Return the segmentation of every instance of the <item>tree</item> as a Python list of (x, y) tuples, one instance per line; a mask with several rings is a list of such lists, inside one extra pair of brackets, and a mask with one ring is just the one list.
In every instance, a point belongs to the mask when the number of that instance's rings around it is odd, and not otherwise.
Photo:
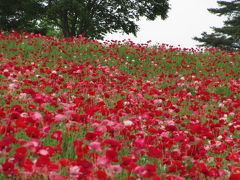
[(38, 20), (42, 17), (44, 10), (44, 6), (38, 2), (42, 2), (40, 1), (36, 2), (32, 0), (23, 0), (25, 1), (19, 0), (0, 0), (0, 30), (9, 31), (13, 29), (17, 31), (22, 31), (40, 33), (44, 33), (47, 31), (46, 27), (39, 27), (38, 24)]
[(195, 37), (193, 39), (198, 41), (202, 43), (204, 43), (199, 46), (213, 47), (233, 51), (240, 49), (240, 1), (238, 0), (232, 0), (231, 2), (223, 1), (219, 1), (217, 2), (220, 7), (221, 8), (211, 8), (207, 10), (211, 13), (219, 15), (217, 16), (222, 16), (224, 15), (228, 17), (226, 21), (224, 21), (224, 25), (222, 28), (212, 27), (214, 33), (208, 34), (205, 32), (201, 33), (202, 37), (201, 38)]
[(61, 29), (65, 37), (76, 36), (80, 34), (84, 34), (87, 38), (93, 38), (102, 39), (105, 34), (115, 32), (121, 30), (127, 34), (132, 33), (135, 35), (138, 30), (138, 26), (135, 24), (134, 20), (139, 20), (140, 16), (144, 16), (151, 20), (155, 20), (159, 15), (163, 19), (167, 19), (167, 14), (169, 7), (168, 0), (137, 0), (111, 0), (113, 1), (105, 0), (46, 0), (47, 18), (49, 21), (60, 29)]
[[(155, 20), (159, 15), (163, 20), (167, 18), (167, 13), (170, 8), (169, 5), (168, 0), (112, 0), (56, 0), (23, 0), (25, 1), (17, 0), (22, 2), (26, 1), (32, 3), (38, 7), (37, 13), (33, 13), (34, 19), (28, 18), (25, 16), (22, 18), (25, 22), (22, 23), (25, 24), (33, 21), (36, 22), (35, 27), (46, 27), (51, 30), (53, 26), (54, 27), (61, 31), (65, 37), (78, 36), (76, 35), (84, 34), (84, 36), (90, 38), (103, 39), (104, 35), (118, 31), (122, 31), (128, 34), (132, 33), (135, 35), (139, 28), (134, 21), (140, 19), (140, 17), (145, 17), (150, 20)], [(28, 6), (28, 8), (24, 10), (25, 15), (28, 14), (27, 12), (31, 7)], [(19, 9), (18, 7), (13, 9), (14, 14), (16, 14), (15, 9)], [(9, 22), (9, 16), (5, 18)], [(18, 23), (17, 27), (21, 27)]]

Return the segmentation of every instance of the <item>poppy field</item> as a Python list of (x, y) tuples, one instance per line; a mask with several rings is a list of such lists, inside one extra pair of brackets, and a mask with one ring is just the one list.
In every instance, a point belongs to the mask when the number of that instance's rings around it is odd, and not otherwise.
[(99, 42), (82, 37), (64, 38), (58, 39), (37, 34), (0, 32), (0, 179), (38, 180), (42, 179), (51, 180), (144, 180), (185, 180), (219, 179), (240, 180), (240, 51), (234, 52), (223, 51), (216, 49), (182, 49), (163, 44), (152, 46), (145, 44), (136, 44), (130, 41), (111, 41)]

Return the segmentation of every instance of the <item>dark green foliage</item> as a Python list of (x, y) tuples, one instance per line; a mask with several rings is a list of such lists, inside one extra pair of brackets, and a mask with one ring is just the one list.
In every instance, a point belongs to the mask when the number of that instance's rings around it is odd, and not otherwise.
[(42, 18), (43, 16), (42, 17), (44, 10), (42, 4), (39, 3), (42, 1), (38, 1), (38, 3), (33, 0), (23, 0), (25, 1), (19, 0), (0, 0), (0, 30), (6, 31), (10, 31), (13, 29), (18, 31), (22, 31), (38, 33), (46, 33), (47, 29), (42, 27), (39, 27), (38, 24), (37, 20)]
[[(57, 30), (62, 33), (66, 37), (77, 36), (81, 34), (88, 38), (103, 39), (105, 34), (120, 31), (124, 32), (128, 34), (133, 33), (135, 36), (138, 28), (134, 21), (140, 19), (140, 17), (145, 17), (150, 20), (155, 20), (159, 15), (163, 20), (167, 18), (167, 13), (170, 8), (169, 5), (168, 0), (124, 0), (114, 0), (110, 1), (106, 0), (32, 0), (0, 0), (1, 1), (6, 1), (6, 4), (0, 6), (1, 18), (0, 28), (4, 30), (8, 30), (12, 28), (19, 30), (31, 29), (32, 28), (41, 29), (45, 28), (46, 32), (53, 34)], [(21, 13), (20, 20), (18, 17), (20, 11)], [(13, 26), (12, 20), (17, 23)], [(10, 7), (10, 12), (7, 12), (8, 7)], [(18, 1), (20, 3), (12, 3)]]
[(168, 0), (157, 0), (153, 1), (149, 0), (141, 0), (137, 1), (133, 0), (113, 0), (111, 1), (105, 0), (49, 0), (46, 2), (47, 14), (47, 19), (61, 30), (65, 37), (76, 36), (82, 34), (89, 38), (93, 38), (102, 39), (104, 35), (111, 32), (115, 32), (121, 30), (127, 34), (132, 33), (135, 35), (138, 30), (138, 26), (135, 24), (134, 20), (139, 20), (139, 16), (144, 16), (151, 20), (157, 19), (155, 18), (160, 15), (163, 20), (167, 17), (166, 15), (169, 8)]
[(208, 9), (208, 11), (219, 16), (223, 16), (223, 15), (228, 17), (226, 21), (224, 21), (224, 26), (220, 28), (214, 27), (212, 27), (214, 33), (208, 34), (205, 32), (202, 33), (202, 37), (201, 38), (197, 37), (194, 37), (194, 40), (196, 40), (202, 43), (200, 46), (213, 47), (233, 51), (240, 49), (240, 1), (238, 0), (232, 0), (231, 2), (223, 1), (218, 1), (220, 8), (214, 8)]

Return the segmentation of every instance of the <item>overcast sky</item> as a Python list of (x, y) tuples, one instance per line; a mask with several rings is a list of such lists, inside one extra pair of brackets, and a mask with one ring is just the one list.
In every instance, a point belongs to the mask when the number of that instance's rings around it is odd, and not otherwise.
[(108, 34), (105, 39), (108, 40), (117, 40), (130, 39), (136, 43), (145, 43), (149, 40), (152, 40), (152, 44), (164, 43), (178, 47), (179, 44), (183, 48), (194, 48), (200, 43), (191, 39), (195, 36), (201, 37), (201, 33), (204, 31), (208, 32), (212, 32), (211, 27), (223, 27), (223, 21), (227, 18), (217, 16), (217, 15), (209, 13), (206, 8), (218, 8), (217, 0), (170, 0), (171, 9), (168, 14), (168, 18), (164, 21), (159, 18), (154, 21), (148, 21), (144, 18), (137, 22), (140, 29), (136, 37), (129, 35), (120, 33)]

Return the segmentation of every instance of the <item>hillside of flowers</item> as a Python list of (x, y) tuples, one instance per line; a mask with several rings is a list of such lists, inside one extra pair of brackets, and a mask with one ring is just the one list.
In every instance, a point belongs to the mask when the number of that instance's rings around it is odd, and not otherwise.
[(177, 48), (164, 44), (153, 46), (147, 44), (136, 44), (130, 41), (111, 41), (99, 42), (79, 37), (57, 39), (36, 34), (0, 32), (0, 179), (39, 180), (150, 180), (214, 180), (240, 180), (240, 51), (236, 52), (223, 51), (216, 49), (185, 49)]

